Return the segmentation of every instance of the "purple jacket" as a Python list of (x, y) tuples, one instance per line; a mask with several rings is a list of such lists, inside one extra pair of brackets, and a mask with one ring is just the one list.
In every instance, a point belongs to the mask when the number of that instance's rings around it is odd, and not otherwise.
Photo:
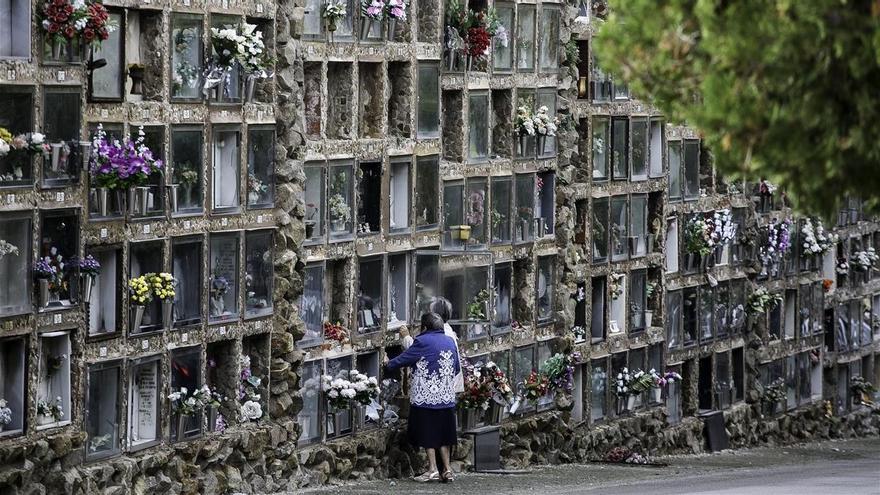
[(454, 377), (460, 370), (459, 358), (453, 339), (446, 335), (442, 328), (422, 332), (408, 349), (387, 364), (388, 370), (395, 370), (405, 366), (413, 366), (410, 395), (410, 401), (412, 405), (425, 408), (436, 409), (442, 409), (455, 407), (456, 399)]

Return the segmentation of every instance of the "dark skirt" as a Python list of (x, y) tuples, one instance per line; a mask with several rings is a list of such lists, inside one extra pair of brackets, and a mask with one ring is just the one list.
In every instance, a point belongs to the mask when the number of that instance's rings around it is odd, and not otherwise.
[(411, 405), (409, 412), (408, 427), (408, 437), (411, 444), (417, 447), (437, 449), (443, 446), (454, 446), (457, 442), (457, 433), (455, 408), (433, 409)]

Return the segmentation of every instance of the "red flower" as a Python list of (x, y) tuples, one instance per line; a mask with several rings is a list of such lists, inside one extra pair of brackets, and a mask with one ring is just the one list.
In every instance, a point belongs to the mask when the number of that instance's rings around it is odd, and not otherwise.
[(93, 29), (87, 28), (83, 31), (83, 34), (84, 38), (87, 42), (91, 42), (93, 41), (95, 37), (95, 33)]
[(467, 37), (468, 47), (468, 54), (474, 57), (480, 57), (485, 55), (490, 45), (490, 37), (488, 32), (483, 26), (478, 26), (469, 28)]
[(59, 30), (59, 26), (58, 24), (54, 22), (50, 22), (48, 29), (49, 34), (54, 34), (58, 32)]
[(71, 26), (66, 26), (64, 29), (64, 36), (68, 38), (69, 39), (73, 39), (75, 35), (75, 31), (73, 27)]

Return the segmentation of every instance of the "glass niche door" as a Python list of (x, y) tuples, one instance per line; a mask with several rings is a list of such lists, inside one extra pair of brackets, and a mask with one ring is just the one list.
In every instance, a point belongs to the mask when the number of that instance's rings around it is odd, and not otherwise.
[(412, 286), (413, 321), (418, 321), (423, 313), (429, 311), (431, 302), (441, 297), (446, 299), (450, 302), (452, 309), (448, 323), (461, 339), (469, 341), (487, 338), (495, 315), (495, 299), (493, 287), (493, 257), (491, 252), (453, 252), (424, 250), (416, 252), (412, 262), (413, 266), (414, 282)]

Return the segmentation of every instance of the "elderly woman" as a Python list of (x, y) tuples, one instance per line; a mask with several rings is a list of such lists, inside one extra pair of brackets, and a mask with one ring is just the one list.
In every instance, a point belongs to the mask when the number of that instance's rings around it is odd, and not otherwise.
[[(454, 480), (450, 464), (450, 446), (457, 443), (455, 408), (456, 399), (455, 376), (461, 371), (456, 341), (444, 333), (444, 320), (436, 314), (430, 312), (422, 315), (421, 322), (422, 330), (408, 349), (387, 364), (387, 368), (392, 371), (404, 367), (412, 367), (408, 432), (409, 441), (415, 446), (425, 448), (429, 465), (427, 472), (414, 479), (423, 482), (438, 480), (445, 482)], [(442, 475), (438, 469), (436, 456), (439, 449), (443, 465)]]

